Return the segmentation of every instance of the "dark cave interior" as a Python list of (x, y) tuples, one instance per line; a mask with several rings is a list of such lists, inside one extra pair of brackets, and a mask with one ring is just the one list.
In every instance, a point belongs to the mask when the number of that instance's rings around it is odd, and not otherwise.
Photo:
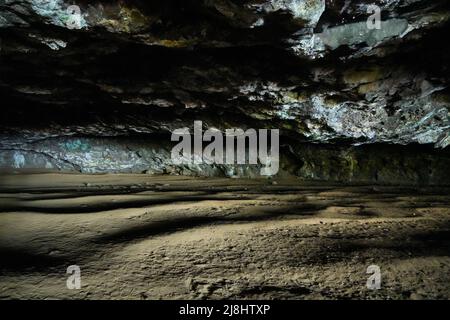
[[(0, 0), (0, 256), (0, 298), (162, 299), (450, 299), (450, 174), (450, 62), (449, 58), (450, 4), (448, 0), (165, 0), (151, 1), (135, 0)], [(279, 129), (280, 170), (272, 177), (261, 177), (259, 164), (175, 164), (171, 156), (173, 130), (193, 127), (194, 121), (202, 121), (204, 130), (216, 129), (223, 133), (230, 128)], [(71, 264), (82, 265), (83, 287), (78, 291), (67, 291), (60, 271)], [(365, 290), (366, 268), (372, 264), (381, 265), (385, 281), (381, 290)], [(369, 27), (369, 5), (380, 9), (380, 28)]]

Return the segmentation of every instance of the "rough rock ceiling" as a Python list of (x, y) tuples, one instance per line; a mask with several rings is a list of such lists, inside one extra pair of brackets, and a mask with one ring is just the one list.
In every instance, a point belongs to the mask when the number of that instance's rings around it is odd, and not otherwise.
[[(256, 0), (124, 1), (0, 0), (0, 24), (1, 52), (0, 75), (2, 148), (11, 148), (53, 137), (78, 136), (101, 137), (168, 134), (173, 129), (192, 125), (193, 120), (201, 119), (206, 127), (281, 128), (281, 136), (292, 143), (349, 144), (354, 145), (378, 143), (409, 144), (430, 144), (437, 148), (444, 148), (450, 143), (448, 34), (450, 23), (450, 4), (445, 0), (385, 0), (381, 1), (347, 0)], [(381, 7), (381, 29), (367, 29), (367, 6), (373, 4)], [(81, 17), (74, 29), (67, 7), (74, 4), (79, 5)]]

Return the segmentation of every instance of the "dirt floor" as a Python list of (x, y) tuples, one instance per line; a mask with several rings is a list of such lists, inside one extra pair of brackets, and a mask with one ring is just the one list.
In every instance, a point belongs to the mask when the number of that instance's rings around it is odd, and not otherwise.
[[(79, 298), (86, 299), (369, 299), (450, 299), (450, 188), (413, 188), (386, 186), (334, 186), (319, 184), (302, 184), (298, 181), (247, 180), (235, 179), (209, 179), (136, 175), (21, 174), (0, 176), (0, 298), (53, 299)], [(369, 265), (378, 265), (381, 270), (381, 290), (370, 290), (365, 286), (369, 276), (366, 272)], [(66, 268), (75, 264), (81, 268), (81, 289), (68, 290)]]

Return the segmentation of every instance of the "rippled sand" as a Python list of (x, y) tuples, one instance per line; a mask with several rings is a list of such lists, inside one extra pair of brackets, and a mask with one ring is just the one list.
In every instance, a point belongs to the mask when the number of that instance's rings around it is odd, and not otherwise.
[[(420, 299), (433, 298), (450, 299), (450, 188), (410, 188), (390, 186), (334, 186), (317, 183), (305, 184), (294, 180), (284, 181), (198, 178), (137, 175), (86, 175), (52, 174), (1, 175), (0, 183), (0, 298), (99, 299), (220, 299), (224, 298), (293, 299)], [(81, 269), (81, 290), (69, 290), (66, 286), (68, 265), (78, 265)], [(369, 290), (366, 286), (368, 265), (381, 267), (381, 290)]]

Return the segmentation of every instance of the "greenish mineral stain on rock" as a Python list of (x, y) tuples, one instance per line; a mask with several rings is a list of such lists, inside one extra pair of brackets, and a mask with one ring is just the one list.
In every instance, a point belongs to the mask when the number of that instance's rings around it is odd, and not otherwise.
[[(67, 23), (70, 18), (70, 14), (66, 9), (72, 4), (63, 2), (62, 0), (30, 0), (31, 7), (35, 13), (45, 18), (47, 22), (60, 27), (66, 27)], [(80, 28), (84, 28), (87, 27), (87, 24), (82, 13), (80, 15)]]
[(80, 139), (75, 139), (77, 140), (70, 140), (65, 142), (61, 144), (61, 147), (66, 149), (69, 151), (77, 151), (86, 152), (90, 150), (90, 146), (88, 143), (84, 142)]

